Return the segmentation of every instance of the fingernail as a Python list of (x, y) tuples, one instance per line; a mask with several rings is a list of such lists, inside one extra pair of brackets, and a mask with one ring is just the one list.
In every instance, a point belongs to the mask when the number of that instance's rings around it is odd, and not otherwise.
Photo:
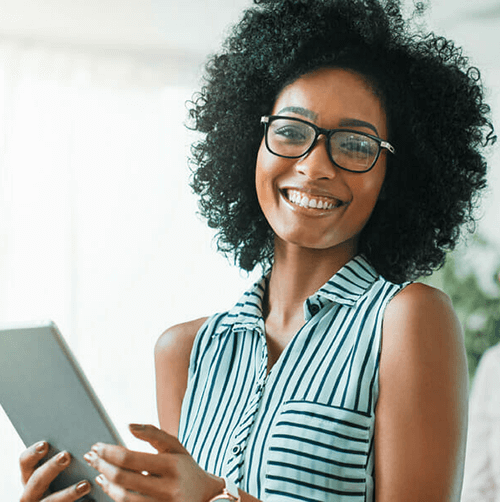
[(90, 449), (98, 455), (100, 455), (102, 452), (102, 444), (100, 443), (95, 443)]
[(44, 452), (46, 447), (46, 443), (42, 441), (37, 444), (35, 448), (37, 453), (42, 453)]
[(146, 429), (144, 424), (130, 424), (129, 426), (131, 430), (138, 431)]
[(95, 478), (96, 483), (100, 485), (101, 487), (104, 483), (104, 479), (105, 479), (103, 475), (101, 474)]
[(69, 457), (67, 453), (68, 452), (62, 452), (57, 455), (56, 460), (59, 465), (64, 465), (68, 463), (69, 463)]
[(83, 481), (79, 483), (78, 483), (76, 487), (76, 492), (80, 494), (84, 494), (88, 492), (90, 489), (90, 483), (87, 481)]
[(84, 453), (83, 457), (89, 465), (92, 465), (93, 459), (94, 461), (96, 457), (95, 453), (91, 452), (89, 452), (85, 454)]

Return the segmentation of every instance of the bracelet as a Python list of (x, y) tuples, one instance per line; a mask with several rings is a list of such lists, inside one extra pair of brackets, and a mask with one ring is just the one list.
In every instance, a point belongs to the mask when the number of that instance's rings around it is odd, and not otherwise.
[(216, 501), (225, 502), (242, 502), (239, 496), (239, 492), (237, 486), (233, 482), (226, 478), (221, 478), (224, 480), (225, 486), (220, 494), (212, 498), (209, 502), (218, 502)]
[(238, 488), (234, 482), (229, 479), (225, 477), (224, 478), (225, 486), (228, 493), (233, 497), (239, 502), (240, 500)]

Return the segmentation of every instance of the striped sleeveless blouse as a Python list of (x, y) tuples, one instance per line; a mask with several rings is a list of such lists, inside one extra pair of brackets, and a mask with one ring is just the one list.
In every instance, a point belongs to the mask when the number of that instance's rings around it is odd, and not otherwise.
[(255, 284), (229, 312), (215, 315), (208, 319), (197, 334), (191, 354), (188, 383), (180, 418), (179, 439), (202, 468), (216, 475), (230, 478), (243, 490), (266, 502), (293, 501), (372, 501), (374, 496), (374, 451), (373, 444), (375, 409), (378, 393), (378, 374), (383, 314), (388, 301), (406, 285), (391, 283), (380, 277), (363, 257), (357, 255), (304, 303), (305, 324), (290, 341), (268, 374), (267, 349), (262, 311), (262, 303), (266, 282), (265, 276)]

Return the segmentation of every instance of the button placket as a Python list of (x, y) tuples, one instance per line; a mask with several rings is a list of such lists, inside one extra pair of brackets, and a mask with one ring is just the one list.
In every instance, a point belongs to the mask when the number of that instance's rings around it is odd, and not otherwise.
[(246, 447), (246, 443), (256, 416), (262, 396), (262, 391), (264, 387), (263, 382), (265, 382), (267, 374), (267, 347), (264, 334), (259, 331), (260, 339), (262, 345), (261, 358), (258, 373), (256, 390), (242, 418), (241, 422), (242, 426), (238, 429), (233, 437), (234, 442), (230, 452), (233, 454), (229, 456), (226, 468), (226, 473), (233, 477), (237, 477), (237, 473), (240, 471), (244, 461), (243, 454)]

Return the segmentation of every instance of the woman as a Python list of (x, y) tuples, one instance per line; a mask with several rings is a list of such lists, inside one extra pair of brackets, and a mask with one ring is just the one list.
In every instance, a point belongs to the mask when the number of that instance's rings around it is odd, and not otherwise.
[[(85, 459), (101, 473), (96, 480), (114, 501), (313, 500), (441, 501), (459, 499), (466, 431), (467, 371), (461, 330), (448, 298), (438, 290), (410, 281), (439, 267), (459, 236), (459, 225), (470, 220), (476, 194), (484, 185), (486, 165), (480, 149), (493, 139), (477, 71), (469, 67), (460, 50), (444, 38), (411, 34), (402, 17), (397, 3), (362, 0), (283, 0), (263, 2), (247, 11), (223, 48), (207, 65), (207, 83), (191, 108), (192, 127), (206, 135), (193, 149), (193, 187), (209, 225), (219, 230), (219, 249), (232, 254), (245, 271), (262, 264), (265, 274), (229, 312), (175, 326), (162, 335), (156, 347), (157, 393), (161, 431), (152, 426), (130, 426), (133, 434), (157, 447), (158, 455), (134, 452), (116, 446), (97, 444)], [(24, 452), (20, 463), (26, 487), (22, 501), (71, 501), (86, 493), (88, 484), (43, 498), (42, 493), (65, 465), (53, 460), (36, 469), (48, 446), (43, 443)]]

